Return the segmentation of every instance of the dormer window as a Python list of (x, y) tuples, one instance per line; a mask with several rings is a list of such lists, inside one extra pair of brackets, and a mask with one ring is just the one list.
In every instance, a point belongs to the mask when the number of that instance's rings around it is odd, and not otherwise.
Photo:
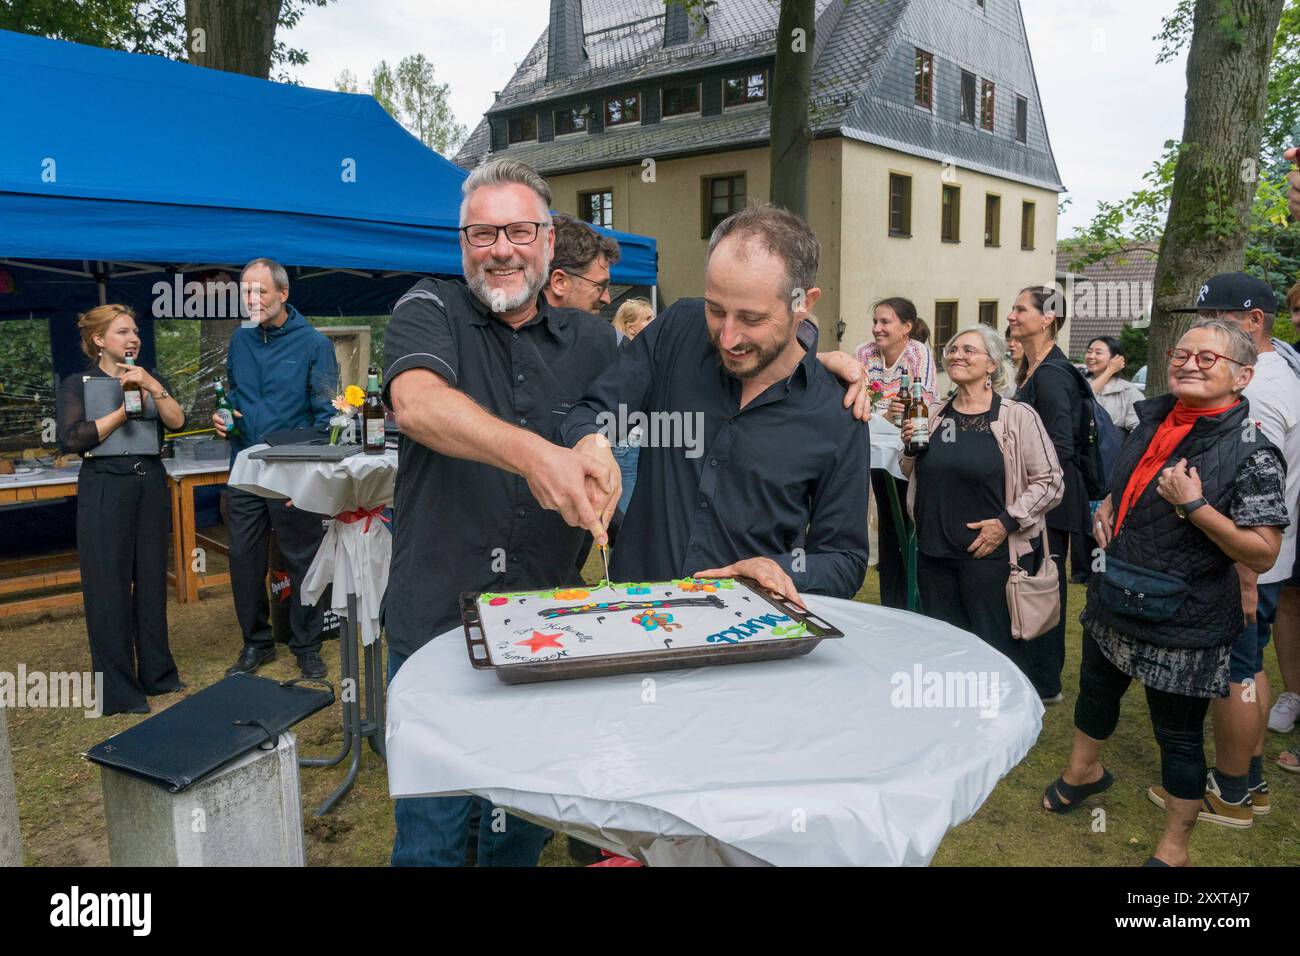
[(625, 95), (607, 98), (605, 102), (605, 126), (609, 127), (640, 122), (640, 113), (639, 94), (634, 93)]
[(508, 122), (508, 144), (537, 141), (537, 118), (535, 113), (522, 116), (510, 118)]
[(680, 86), (666, 87), (662, 90), (662, 117), (667, 118), (683, 115), (700, 113), (700, 87), (697, 83)]
[(933, 102), (933, 54), (918, 48), (915, 50), (914, 91), (915, 105), (931, 110)]
[(554, 118), (555, 131), (556, 135), (562, 135), (579, 132), (585, 132), (587, 128), (587, 117), (585, 109), (565, 109), (555, 111)]
[(726, 78), (724, 82), (724, 106), (731, 107), (766, 101), (767, 95), (766, 74), (764, 70)]
[(995, 91), (994, 83), (985, 79), (982, 83), (981, 98), (981, 127), (988, 131), (994, 131)]

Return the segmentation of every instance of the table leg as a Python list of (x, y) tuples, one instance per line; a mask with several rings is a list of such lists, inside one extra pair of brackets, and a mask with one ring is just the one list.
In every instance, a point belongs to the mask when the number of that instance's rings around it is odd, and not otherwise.
[(195, 486), (183, 475), (179, 481), (179, 487), (181, 527), (181, 553), (180, 560), (183, 573), (183, 602), (192, 603), (198, 601), (198, 588), (197, 575), (193, 568), (193, 553), (196, 546), (195, 511), (193, 496)]
[(385, 701), (384, 697), (385, 683), (384, 653), (381, 644), (382, 639), (378, 636), (373, 644), (364, 647), (365, 674), (367, 699), (364, 731), (372, 750), (386, 761), (385, 736)]
[(903, 518), (903, 511), (898, 497), (897, 488), (892, 476), (887, 476), (887, 483), (893, 520), (903, 546), (903, 551), (906, 567), (907, 595), (907, 610), (920, 613), (921, 607), (917, 577), (917, 547), (914, 527), (909, 533)]
[(172, 532), (173, 567), (174, 581), (178, 603), (185, 603), (185, 591), (184, 587), (185, 571), (187, 564), (185, 553), (182, 546), (180, 501), (181, 491), (178, 483), (173, 479), (169, 478), (168, 483), (171, 512)]
[(356, 626), (357, 616), (356, 595), (350, 592), (347, 596), (348, 616), (340, 622), (340, 655), (342, 674), (341, 680), (344, 734), (347, 748), (353, 751), (348, 771), (342, 783), (315, 811), (315, 816), (322, 817), (331, 811), (354, 784), (359, 771), (363, 737), (368, 729), (363, 726), (361, 716), (359, 658), (356, 642), (359, 630)]

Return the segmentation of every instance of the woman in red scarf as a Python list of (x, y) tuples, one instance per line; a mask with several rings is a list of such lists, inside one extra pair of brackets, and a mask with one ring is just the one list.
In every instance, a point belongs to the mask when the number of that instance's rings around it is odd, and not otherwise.
[(1147, 866), (1187, 866), (1190, 831), (1198, 819), (1250, 819), (1249, 796), (1245, 807), (1216, 806), (1213, 786), (1207, 788), (1202, 728), (1211, 698), (1226, 696), (1229, 650), (1243, 623), (1234, 561), (1264, 571), (1276, 560), (1286, 519), (1281, 455), (1255, 428), (1242, 392), (1253, 376), (1256, 348), (1234, 323), (1208, 317), (1197, 322), (1169, 354), (1169, 395), (1136, 404), (1139, 421), (1116, 462), (1110, 494), (1097, 511), (1094, 537), (1106, 554), (1102, 569), (1089, 582), (1074, 738), (1068, 767), (1043, 795), (1044, 809), (1062, 814), (1110, 787), (1113, 779), (1099, 761), (1102, 745), (1117, 726), (1121, 698), (1134, 678), (1144, 685), (1161, 756), (1162, 786), (1149, 791), (1166, 810), (1166, 830)]

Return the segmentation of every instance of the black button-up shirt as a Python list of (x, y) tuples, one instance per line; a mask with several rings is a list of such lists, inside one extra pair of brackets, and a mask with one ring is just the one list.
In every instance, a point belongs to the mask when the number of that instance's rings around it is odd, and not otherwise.
[[(443, 455), (401, 435), (395, 493), (393, 555), (383, 614), (390, 647), (407, 656), (436, 636), (460, 625), (459, 596), (462, 592), (525, 590), (570, 583), (587, 531), (569, 527), (558, 513), (541, 508), (523, 478), (488, 465)], [(415, 285), (394, 307), (385, 342), (385, 400), (392, 406), (388, 390), (399, 374), (413, 368), (432, 369), (497, 417), (555, 442), (565, 413), (616, 356), (616, 335), (606, 319), (582, 311), (554, 308), (539, 296), (537, 317), (513, 331), (462, 283), (426, 278)]]
[(619, 423), (644, 429), (635, 491), (612, 552), (611, 577), (623, 581), (667, 580), (752, 557), (770, 557), (786, 571), (800, 591), (852, 598), (862, 584), (868, 561), (867, 517), (870, 462), (868, 428), (843, 407), (843, 386), (816, 360), (815, 335), (802, 360), (788, 379), (773, 385), (741, 409), (741, 382), (726, 372), (709, 340), (702, 299), (680, 300), (619, 351), (618, 359), (567, 416), (561, 433), (569, 446), (598, 430), (614, 441), (626, 440)]

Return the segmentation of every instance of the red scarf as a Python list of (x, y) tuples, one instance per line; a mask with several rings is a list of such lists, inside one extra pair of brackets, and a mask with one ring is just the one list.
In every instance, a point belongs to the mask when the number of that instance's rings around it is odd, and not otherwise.
[(1149, 484), (1161, 471), (1171, 456), (1199, 418), (1220, 415), (1239, 404), (1239, 399), (1226, 406), (1208, 409), (1186, 407), (1179, 399), (1158, 428), (1130, 477), (1123, 493), (1112, 534), (1117, 534), (1132, 505), (1140, 498)]

